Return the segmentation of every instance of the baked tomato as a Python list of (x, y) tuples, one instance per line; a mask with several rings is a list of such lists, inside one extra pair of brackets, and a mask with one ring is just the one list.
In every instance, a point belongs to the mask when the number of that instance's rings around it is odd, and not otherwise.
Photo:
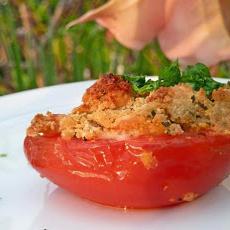
[(27, 158), (33, 167), (42, 175), (61, 187), (82, 197), (102, 204), (120, 207), (143, 208), (148, 208), (172, 205), (187, 201), (191, 201), (200, 196), (221, 182), (230, 172), (230, 136), (196, 135), (187, 135), (170, 136), (168, 135), (152, 137), (141, 137), (133, 139), (121, 140), (97, 140), (85, 141), (77, 139), (65, 140), (58, 136), (48, 137), (43, 136), (39, 137), (26, 137), (24, 145)]

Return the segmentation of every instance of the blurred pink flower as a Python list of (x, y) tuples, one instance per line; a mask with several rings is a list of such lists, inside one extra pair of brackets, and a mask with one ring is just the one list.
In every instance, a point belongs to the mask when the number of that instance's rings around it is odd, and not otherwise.
[(96, 20), (101, 25), (109, 30), (119, 42), (128, 47), (134, 49), (140, 49), (144, 47), (146, 43), (157, 37), (163, 50), (168, 58), (173, 59), (178, 58), (182, 64), (191, 64), (197, 62), (202, 62), (208, 65), (213, 65), (220, 61), (230, 59), (230, 19), (228, 11), (230, 10), (230, 0), (137, 0), (111, 0), (102, 6), (87, 13), (81, 17), (69, 23), (67, 27), (92, 20)]

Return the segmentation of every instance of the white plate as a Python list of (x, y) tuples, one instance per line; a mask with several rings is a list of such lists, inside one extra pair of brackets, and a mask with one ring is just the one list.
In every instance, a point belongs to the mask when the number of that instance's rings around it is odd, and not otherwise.
[(40, 178), (38, 174), (28, 164), (23, 153), (23, 139), (25, 135), (25, 130), (34, 114), (40, 112), (45, 112), (48, 110), (55, 112), (67, 112), (80, 103), (83, 91), (93, 82), (81, 82), (33, 90), (2, 97), (0, 99), (0, 153), (8, 153), (7, 157), (0, 159), (0, 230), (82, 230), (142, 230), (151, 230), (155, 229), (160, 230), (226, 230), (230, 230), (230, 178), (206, 195), (193, 202), (170, 208), (143, 211), (139, 211), (115, 209), (101, 206), (79, 198), (59, 188), (45, 179)]

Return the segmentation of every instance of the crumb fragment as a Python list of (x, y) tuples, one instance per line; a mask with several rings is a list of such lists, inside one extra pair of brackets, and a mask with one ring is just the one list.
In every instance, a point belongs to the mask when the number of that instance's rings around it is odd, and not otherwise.
[(149, 170), (150, 169), (156, 168), (158, 166), (158, 162), (156, 156), (153, 155), (152, 152), (149, 152), (145, 151), (141, 153), (140, 158), (142, 162), (145, 167), (145, 168)]
[(189, 192), (185, 194), (184, 193), (182, 200), (188, 202), (190, 202), (194, 200), (198, 197), (198, 194), (193, 192)]
[(113, 109), (118, 108), (124, 106), (127, 102), (131, 100), (131, 97), (133, 93), (130, 84), (126, 81), (122, 79), (119, 75), (108, 74), (106, 75), (102, 75), (98, 81), (93, 85), (89, 88), (86, 91), (83, 97), (83, 108), (81, 105), (78, 109), (74, 110), (74, 112), (82, 110), (89, 111), (108, 109)]
[(31, 123), (31, 125), (27, 130), (27, 135), (30, 136), (43, 136), (44, 134), (49, 135), (54, 135), (59, 133), (59, 122), (64, 115), (56, 114), (52, 114), (51, 112), (47, 112), (47, 114), (45, 115), (41, 114), (37, 114), (33, 119)]

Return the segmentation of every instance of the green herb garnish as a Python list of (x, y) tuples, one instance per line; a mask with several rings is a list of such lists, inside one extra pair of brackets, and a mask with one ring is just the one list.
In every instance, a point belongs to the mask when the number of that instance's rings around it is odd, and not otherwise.
[(181, 81), (181, 74), (179, 66), (178, 61), (176, 61), (171, 64), (162, 68), (159, 74), (159, 80), (157, 81), (160, 81), (160, 86), (164, 86), (166, 87), (173, 86), (177, 84)]
[(138, 90), (143, 87), (146, 83), (146, 81), (145, 76), (136, 76), (128, 75), (124, 75), (123, 78), (128, 81), (129, 81), (129, 82), (132, 86), (134, 91), (136, 92), (140, 91)]
[(203, 64), (199, 63), (197, 63), (197, 64), (193, 66), (189, 66), (183, 71), (182, 76), (182, 82), (191, 84), (194, 90), (198, 90), (201, 88), (203, 88), (206, 92), (207, 96), (211, 94), (213, 90), (217, 89), (222, 86), (225, 85), (214, 80), (212, 78), (209, 70), (208, 67)]
[(124, 79), (130, 82), (134, 91), (135, 92), (140, 95), (145, 95), (152, 91), (157, 89), (160, 87), (166, 87), (173, 86), (179, 83), (187, 83), (191, 85), (193, 89), (197, 91), (202, 88), (206, 91), (206, 95), (209, 96), (212, 92), (214, 90), (224, 85), (224, 84), (215, 81), (212, 78), (208, 67), (203, 64), (199, 63), (193, 66), (188, 66), (185, 70), (181, 72), (179, 66), (178, 61), (176, 61), (171, 64), (162, 68), (159, 74), (159, 79), (155, 81), (151, 80), (146, 81), (145, 76), (128, 76), (130, 75), (123, 76)]
[(7, 154), (5, 153), (0, 153), (0, 157), (7, 157)]

